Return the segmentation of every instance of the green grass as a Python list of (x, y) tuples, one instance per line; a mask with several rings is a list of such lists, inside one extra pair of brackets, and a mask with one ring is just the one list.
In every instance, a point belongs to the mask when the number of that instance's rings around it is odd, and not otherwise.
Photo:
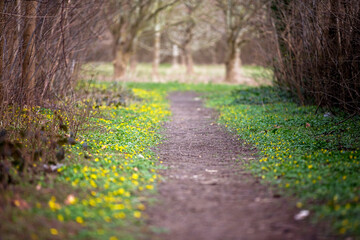
[(342, 123), (346, 118), (345, 114), (339, 112), (336, 116), (326, 117), (326, 112), (322, 111), (316, 114), (316, 106), (299, 106), (291, 101), (288, 95), (269, 87), (260, 88), (241, 88), (231, 94), (213, 94), (209, 99), (209, 105), (219, 110), (220, 114), (220, 122), (246, 142), (256, 146), (261, 156), (259, 160), (248, 163), (248, 169), (265, 182), (274, 185), (283, 190), (285, 194), (296, 196), (298, 200), (297, 207), (309, 209), (315, 214), (316, 219), (322, 219), (331, 223), (335, 230), (341, 234), (360, 235), (360, 205), (359, 201), (360, 193), (360, 129), (360, 117), (356, 116)]
[(311, 209), (313, 220), (322, 220), (331, 224), (336, 232), (343, 235), (360, 236), (360, 172), (360, 117), (357, 116), (343, 122), (349, 116), (344, 113), (339, 112), (334, 115), (328, 116), (328, 111), (320, 109), (316, 112), (316, 106), (299, 106), (291, 95), (280, 91), (273, 87), (265, 87), (255, 88), (251, 87), (207, 84), (189, 84), (169, 83), (165, 84), (147, 83), (133, 83), (128, 86), (155, 89), (165, 92), (191, 90), (203, 93), (208, 105), (216, 109), (220, 112), (219, 122), (238, 135), (243, 140), (257, 148), (259, 157), (256, 161), (247, 162), (246, 168), (265, 183), (275, 187), (286, 195), (295, 197), (297, 201), (296, 206), (301, 209)]
[(242, 70), (244, 75), (248, 77), (253, 78), (254, 80), (262, 85), (271, 85), (271, 81), (268, 80), (271, 80), (273, 77), (273, 73), (271, 69), (258, 66), (244, 65), (246, 66), (242, 66)]

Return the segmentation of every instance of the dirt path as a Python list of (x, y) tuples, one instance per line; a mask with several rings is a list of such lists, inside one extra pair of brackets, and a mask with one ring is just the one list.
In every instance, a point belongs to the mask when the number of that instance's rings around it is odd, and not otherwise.
[(170, 97), (173, 115), (172, 121), (166, 125), (166, 135), (167, 139), (159, 148), (160, 158), (168, 168), (162, 172), (167, 180), (159, 186), (159, 202), (148, 211), (149, 217), (149, 223), (153, 228), (169, 230), (165, 233), (157, 234), (151, 239), (188, 240), (210, 240), (214, 239), (225, 240), (239, 239), (250, 240), (272, 239), (276, 240), (285, 239), (327, 239), (319, 236), (319, 229), (316, 230), (304, 221), (296, 222), (293, 218), (297, 210), (284, 198), (273, 194), (270, 190), (259, 184), (256, 180), (243, 170), (237, 159), (252, 159), (251, 151), (243, 145), (224, 129), (216, 124), (214, 112), (209, 109), (204, 108), (195, 93), (188, 92), (184, 93), (173, 93)]

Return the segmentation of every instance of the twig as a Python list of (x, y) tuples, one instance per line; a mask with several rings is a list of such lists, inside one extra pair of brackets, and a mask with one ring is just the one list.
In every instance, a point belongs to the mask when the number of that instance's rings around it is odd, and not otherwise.
[[(343, 120), (335, 124), (334, 126), (337, 126), (343, 123), (357, 115), (355, 112), (354, 114), (353, 114), (349, 116)], [(333, 133), (337, 130), (333, 130), (329, 132), (326, 131), (320, 134), (314, 136), (317, 137), (323, 135), (328, 135)]]

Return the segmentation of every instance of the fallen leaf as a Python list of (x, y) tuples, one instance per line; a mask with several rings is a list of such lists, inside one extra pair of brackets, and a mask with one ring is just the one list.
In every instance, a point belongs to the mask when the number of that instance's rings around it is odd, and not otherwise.
[(21, 210), (25, 210), (30, 208), (29, 204), (24, 200), (20, 198), (15, 198), (17, 199), (12, 200), (12, 205), (20, 209)]
[(309, 210), (301, 210), (299, 213), (294, 216), (294, 219), (298, 221), (302, 220), (309, 216), (310, 212)]

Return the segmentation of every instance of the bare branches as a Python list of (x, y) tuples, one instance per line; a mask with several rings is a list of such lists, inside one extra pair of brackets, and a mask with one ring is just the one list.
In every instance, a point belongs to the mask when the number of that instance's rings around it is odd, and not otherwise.
[(247, 39), (256, 32), (259, 24), (263, 23), (263, 16), (265, 13), (265, 6), (266, 0), (216, 0), (216, 4), (223, 14), (225, 25), (226, 40), (227, 46), (226, 63), (226, 74), (225, 81), (230, 82), (235, 82), (238, 75), (238, 69), (240, 62), (240, 56), (241, 47), (249, 40)]
[(56, 95), (65, 95), (73, 84), (77, 66), (85, 54), (85, 50), (97, 36), (94, 32), (99, 32), (101, 20), (97, 8), (101, 8), (102, 0), (90, 0), (85, 2), (68, 0), (40, 1), (32, 0), (30, 1), (1, 1), (0, 8), (0, 25), (5, 26), (0, 29), (0, 43), (1, 49), (0, 56), (2, 67), (0, 78), (0, 101), (8, 103), (15, 103), (25, 105), (41, 104), (44, 100), (52, 98)]
[(127, 66), (130, 58), (134, 51), (134, 45), (136, 40), (144, 29), (148, 27), (153, 19), (162, 11), (168, 8), (177, 2), (178, 0), (167, 1), (163, 0), (136, 0), (132, 1), (126, 0), (109, 0), (107, 4), (106, 9), (103, 16), (106, 20), (107, 26), (112, 35), (113, 41), (114, 73), (114, 78), (119, 79), (125, 76)]
[(348, 111), (360, 113), (360, 49), (360, 28), (360, 6), (356, 0), (345, 1), (335, 0), (303, 1), (297, 0), (286, 3), (282, 1), (274, 0), (271, 7), (271, 11), (276, 34), (274, 39), (278, 49), (278, 56), (274, 61), (275, 73), (278, 84), (290, 90), (296, 94), (302, 103), (313, 101), (320, 106), (335, 107), (344, 109)]

